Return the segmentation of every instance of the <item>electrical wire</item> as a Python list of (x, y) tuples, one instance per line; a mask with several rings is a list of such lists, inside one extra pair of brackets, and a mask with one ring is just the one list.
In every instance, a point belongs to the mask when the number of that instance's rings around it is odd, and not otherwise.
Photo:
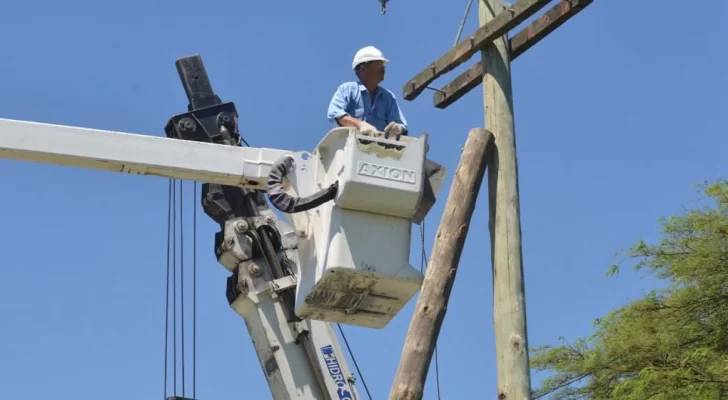
[(372, 397), (364, 378), (361, 372), (355, 357), (349, 344), (345, 334), (340, 324), (337, 323), (337, 326), (347, 349), (351, 357), (358, 375), (360, 377), (365, 390), (368, 396), (369, 400), (372, 400)]
[[(421, 256), (420, 272), (424, 274), (425, 267), (428, 263), (428, 257), (426, 252), (425, 241), (425, 221), (423, 220), (420, 225)], [(438, 347), (436, 343), (434, 350), (436, 383), (437, 397), (438, 400), (441, 400), (440, 381), (439, 364)]]
[(457, 33), (455, 41), (453, 45), (453, 47), (457, 45), (460, 39), (463, 30), (473, 2), (473, 0), (469, 0), (462, 20)]

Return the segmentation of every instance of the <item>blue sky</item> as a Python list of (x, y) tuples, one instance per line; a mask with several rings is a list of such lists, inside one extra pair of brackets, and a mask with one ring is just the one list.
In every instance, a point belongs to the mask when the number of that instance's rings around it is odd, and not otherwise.
[[(658, 217), (672, 214), (697, 196), (691, 185), (723, 176), (728, 168), (726, 129), (719, 112), (728, 106), (726, 35), (727, 3), (721, 0), (699, 2), (599, 0), (513, 63), (529, 337), (531, 347), (590, 333), (592, 320), (651, 287), (653, 283), (630, 273), (609, 280), (604, 276), (616, 253), (640, 238), (656, 239)], [(386, 17), (380, 14), (378, 1), (252, 2), (220, 0), (203, 2), (129, 0), (122, 2), (28, 0), (3, 4), (0, 19), (0, 117), (159, 135), (169, 117), (186, 110), (186, 101), (173, 62), (180, 56), (201, 53), (218, 95), (237, 104), (244, 136), (255, 146), (310, 150), (330, 127), (325, 118), (328, 102), (338, 83), (354, 78), (349, 65), (356, 49), (375, 44), (391, 59), (384, 85), (400, 97), (402, 84), (452, 45), (467, 2), (391, 0)], [(7, 398), (36, 399), (53, 396), (93, 399), (162, 398), (167, 181), (162, 178), (133, 176), (0, 160), (0, 182), (5, 192), (0, 209), (0, 389)], [(483, 184), (440, 339), (440, 379), (443, 398), (493, 398), (496, 392), (486, 191)], [(201, 399), (269, 399), (270, 395), (242, 319), (229, 309), (224, 294), (226, 272), (215, 260), (211, 249), (216, 225), (200, 212), (198, 224), (198, 326), (197, 397)], [(446, 110), (434, 109), (429, 91), (413, 102), (400, 101), (413, 133), (430, 132), (430, 158), (450, 167), (440, 201), (427, 219), (426, 243), (429, 252), (467, 130), (485, 124), (480, 87)], [(344, 328), (374, 399), (387, 398), (415, 300), (384, 330)], [(411, 264), (419, 266), (418, 236), (414, 231)], [(436, 399), (434, 374), (430, 374), (425, 399)], [(477, 14), (472, 9), (464, 35), (477, 28)], [(465, 66), (437, 81), (441, 87)]]

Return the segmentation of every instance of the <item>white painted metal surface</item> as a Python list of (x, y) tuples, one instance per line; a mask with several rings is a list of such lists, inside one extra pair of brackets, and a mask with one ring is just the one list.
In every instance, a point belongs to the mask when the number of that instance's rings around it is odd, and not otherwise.
[[(304, 221), (294, 215), (294, 223), (301, 234), (299, 241), (300, 272), (296, 300), (296, 314), (304, 318), (382, 329), (404, 306), (420, 288), (424, 276), (409, 264), (412, 218), (423, 194), (425, 149), (422, 138), (412, 137), (402, 138), (398, 141), (376, 140), (348, 129), (331, 130), (311, 156), (309, 168), (314, 172), (317, 187), (327, 187), (335, 181), (339, 181), (339, 193), (335, 201), (326, 203), (308, 212), (308, 220)], [(400, 174), (390, 180), (370, 169), (371, 166), (409, 172), (405, 180)], [(308, 223), (311, 228), (306, 231), (301, 223)]]
[(228, 146), (143, 135), (6, 119), (0, 119), (0, 158), (144, 175), (151, 175), (236, 186), (265, 189), (270, 167), (283, 155), (292, 155), (296, 160), (295, 171), (288, 177), (290, 192), (304, 197), (339, 181), (337, 198), (311, 210), (289, 216), (300, 236), (300, 280), (297, 290), (296, 313), (303, 318), (377, 328), (383, 328), (419, 290), (423, 276), (409, 264), (411, 220), (423, 194), (425, 150), (424, 139), (415, 137), (403, 137), (398, 141), (362, 136), (348, 127), (330, 130), (310, 156), (303, 158), (307, 153), (272, 149)]
[[(279, 400), (354, 400), (355, 389), (347, 380), (352, 376), (338, 340), (329, 323), (312, 320), (303, 320), (295, 325), (295, 331), (287, 321), (282, 305), (278, 298), (272, 298), (266, 293), (241, 296), (230, 306), (244, 318), (262, 369), (272, 393), (272, 399)], [(298, 332), (306, 330), (314, 353), (326, 383), (325, 389), (316, 384), (315, 372), (311, 367), (302, 344), (296, 343)], [(333, 351), (324, 355), (329, 348)]]
[[(263, 288), (259, 292), (254, 285), (250, 291), (239, 297), (230, 305), (244, 320), (262, 369), (272, 394), (272, 399), (279, 400), (289, 400), (294, 399), (317, 400), (324, 399), (324, 394), (318, 384), (312, 369), (302, 346), (296, 343), (296, 332), (292, 330), (288, 323), (283, 307), (279, 299), (270, 296), (267, 283), (261, 282)], [(244, 276), (245, 280), (255, 285), (254, 279)], [(242, 269), (244, 273), (248, 264), (244, 264)]]
[(343, 147), (343, 155), (335, 161), (330, 169), (336, 172), (336, 176), (329, 176), (328, 179), (339, 179), (339, 188), (335, 202), (338, 207), (351, 210), (356, 210), (402, 218), (411, 219), (414, 215), (423, 193), (424, 181), (425, 143), (421, 138), (404, 136), (397, 140), (388, 140), (381, 137), (373, 138), (356, 134), (338, 135), (329, 135), (318, 147), (331, 149)]
[(160, 137), (15, 120), (0, 119), (0, 158), (143, 175), (151, 175), (236, 186), (264, 189), (271, 165), (281, 156), (291, 152), (273, 149), (227, 146)]
[[(288, 179), (292, 195), (307, 196), (339, 180), (341, 191), (336, 199), (311, 210), (288, 216), (296, 230), (278, 224), (284, 236), (298, 237), (298, 245), (285, 250), (292, 260), (298, 260), (298, 274), (274, 280), (248, 270), (256, 261), (247, 259), (246, 248), (242, 248), (237, 287), (241, 290), (230, 306), (244, 318), (263, 370), (275, 400), (353, 400), (358, 398), (357, 389), (348, 381), (352, 374), (329, 322), (336, 322), (376, 328), (384, 327), (418, 291), (423, 277), (409, 262), (411, 221), (423, 193), (425, 145), (421, 138), (402, 138), (400, 142), (376, 140), (358, 136), (356, 131), (345, 128), (332, 129), (312, 154), (271, 149), (228, 146), (109, 131), (4, 119), (0, 119), (0, 158), (144, 175), (151, 175), (236, 186), (264, 189), (271, 165), (283, 155), (292, 155), (296, 161), (295, 170)], [(305, 320), (290, 324), (277, 290), (297, 284), (295, 312)]]

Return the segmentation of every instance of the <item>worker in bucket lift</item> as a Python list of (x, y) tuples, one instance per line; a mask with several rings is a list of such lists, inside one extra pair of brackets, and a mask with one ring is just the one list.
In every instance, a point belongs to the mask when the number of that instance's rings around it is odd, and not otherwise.
[(343, 83), (338, 87), (331, 100), (328, 110), (328, 120), (341, 126), (347, 126), (357, 128), (362, 134), (376, 136), (383, 131), (386, 138), (393, 137), (397, 139), (402, 135), (407, 135), (407, 124), (402, 112), (399, 107), (393, 93), (378, 85), (383, 81), (385, 73), (385, 64), (389, 62), (378, 49), (372, 46), (367, 46), (356, 52), (352, 64), (352, 68), (357, 76), (358, 80)]

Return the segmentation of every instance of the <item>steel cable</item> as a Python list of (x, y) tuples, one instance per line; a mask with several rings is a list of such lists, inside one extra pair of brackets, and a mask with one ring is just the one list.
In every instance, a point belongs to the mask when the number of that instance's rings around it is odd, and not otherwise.
[[(168, 188), (167, 248), (166, 265), (165, 316), (164, 363), (164, 397), (168, 397), (170, 352), (172, 350), (172, 395), (176, 396), (178, 390), (177, 379), (181, 377), (181, 396), (185, 397), (187, 388), (186, 331), (185, 317), (187, 313), (185, 306), (185, 291), (184, 212), (184, 189), (183, 182), (179, 181), (179, 217), (177, 213), (177, 183), (175, 179), (169, 179)], [(193, 207), (192, 294), (192, 396), (196, 397), (196, 342), (197, 298), (196, 291), (197, 269), (197, 209), (192, 201)], [(181, 348), (177, 346), (178, 335), (177, 331), (178, 327), (177, 321), (178, 313), (180, 317)], [(177, 311), (178, 302), (177, 298), (178, 284), (180, 293), (180, 312)], [(179, 232), (179, 267), (177, 260), (177, 236)], [(193, 200), (197, 195), (197, 183), (194, 181)], [(172, 338), (172, 344), (170, 349), (170, 313), (172, 326), (171, 332)], [(179, 365), (182, 374), (180, 376), (177, 371)], [(179, 231), (177, 227), (177, 218), (179, 218)], [(178, 363), (178, 351), (181, 363)], [(172, 286), (170, 295), (170, 280)], [(172, 305), (170, 312), (170, 300)], [(179, 282), (177, 278), (179, 273)]]

